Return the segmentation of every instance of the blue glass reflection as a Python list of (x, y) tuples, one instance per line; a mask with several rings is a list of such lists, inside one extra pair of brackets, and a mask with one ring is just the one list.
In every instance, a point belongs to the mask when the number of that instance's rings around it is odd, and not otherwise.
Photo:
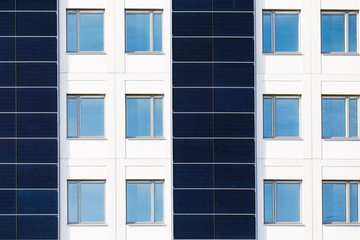
[(156, 183), (155, 184), (155, 197), (155, 222), (163, 222), (163, 183), (159, 182), (158, 182)]
[(150, 13), (126, 13), (126, 51), (130, 52), (133, 51), (150, 51)]
[(157, 136), (163, 136), (163, 113), (162, 98), (154, 98), (154, 135)]
[(81, 127), (80, 132), (81, 136), (104, 136), (104, 98), (86, 97), (80, 97), (80, 123)]
[(264, 186), (264, 208), (265, 222), (271, 223), (274, 222), (274, 215), (273, 210), (274, 212), (273, 205), (274, 207), (273, 196), (273, 183), (265, 183)]
[(80, 51), (104, 51), (103, 28), (103, 13), (80, 13)]
[(139, 183), (132, 182), (128, 182), (127, 185), (127, 222), (151, 222), (151, 182), (137, 182)]
[(277, 222), (300, 222), (300, 183), (277, 183), (276, 190), (276, 218)]
[(77, 17), (76, 12), (68, 12), (67, 15), (67, 51), (77, 51)]
[(350, 99), (349, 102), (349, 131), (350, 137), (357, 137), (358, 135), (358, 124), (357, 107), (357, 99)]
[(356, 14), (349, 14), (349, 48), (349, 52), (357, 52), (357, 29), (356, 18)]
[(162, 51), (162, 14), (160, 13), (154, 13), (153, 16), (153, 32), (154, 30), (153, 37), (154, 44), (153, 49), (155, 51)]
[(323, 183), (323, 222), (346, 222), (346, 183)]
[(127, 137), (142, 136), (151, 136), (151, 98), (126, 98), (127, 114)]
[(68, 136), (71, 137), (76, 137), (77, 135), (77, 117), (78, 119), (77, 112), (77, 98), (75, 97), (69, 97), (68, 100), (68, 123), (67, 121), (68, 129)]
[(68, 221), (69, 223), (73, 223), (78, 222), (78, 193), (77, 195), (78, 184), (74, 182), (70, 182), (68, 185)]
[(264, 13), (263, 16), (263, 52), (272, 52), (272, 44), (271, 35), (272, 30), (271, 15), (270, 13)]
[(297, 52), (298, 50), (298, 41), (299, 37), (298, 26), (298, 18), (299, 18), (298, 14), (276, 14), (275, 17), (275, 51), (280, 52)]
[(276, 112), (275, 114), (276, 118), (275, 123), (276, 121), (276, 136), (287, 136), (285, 137), (291, 136), (296, 137), (294, 136), (299, 136), (299, 99), (297, 98), (277, 98), (276, 101)]
[(322, 100), (322, 134), (323, 138), (332, 137), (345, 137), (346, 133), (346, 129), (345, 128), (346, 124), (345, 111), (345, 99), (339, 99), (341, 98), (336, 99), (324, 98)]
[(264, 98), (264, 133), (264, 137), (273, 137), (273, 128), (272, 130), (273, 123), (272, 118), (273, 120), (272, 98)]
[(356, 183), (351, 183), (350, 186), (350, 222), (359, 222), (358, 219), (358, 184)]
[(344, 24), (345, 20), (344, 14), (322, 14), (321, 19), (322, 23), (321, 24), (322, 40), (321, 38), (322, 48), (322, 52), (344, 52), (345, 50), (345, 28)]
[(105, 183), (97, 182), (82, 182), (81, 185), (81, 222), (105, 222)]

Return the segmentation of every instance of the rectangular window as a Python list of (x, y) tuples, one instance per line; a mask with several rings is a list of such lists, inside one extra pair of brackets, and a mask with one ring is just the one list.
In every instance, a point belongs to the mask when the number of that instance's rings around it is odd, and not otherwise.
[(263, 104), (264, 110), (263, 114), (264, 124), (264, 138), (285, 137), (299, 137), (299, 100), (300, 100), (298, 96), (264, 96), (264, 100)]
[(322, 138), (341, 137), (359, 137), (359, 131), (358, 112), (359, 114), (358, 101), (359, 97), (355, 96), (339, 96), (334, 97), (330, 96), (322, 96)]
[(163, 137), (163, 97), (154, 95), (150, 96), (134, 96), (130, 95), (126, 97), (126, 125), (127, 137)]
[(341, 52), (357, 52), (357, 12), (346, 11), (340, 12), (329, 12), (323, 11), (321, 14), (321, 35), (322, 53)]
[(100, 10), (67, 10), (67, 52), (83, 52), (104, 51), (104, 21), (103, 19), (104, 11)]
[(156, 10), (141, 11), (127, 10), (126, 13), (126, 52), (162, 52), (162, 11)]
[(127, 181), (127, 223), (163, 223), (163, 181)]
[(359, 183), (355, 181), (348, 181), (330, 182), (324, 181), (322, 185), (323, 185), (323, 223), (358, 223), (359, 221), (358, 215)]
[(263, 53), (286, 52), (299, 52), (299, 11), (264, 11), (263, 14)]
[(300, 223), (300, 181), (264, 181), (264, 223)]
[(105, 181), (68, 181), (68, 223), (105, 223)]
[(67, 100), (68, 102), (68, 119), (67, 123), (68, 127), (68, 137), (76, 138), (77, 137), (99, 137), (104, 136), (104, 96), (73, 95), (69, 95)]

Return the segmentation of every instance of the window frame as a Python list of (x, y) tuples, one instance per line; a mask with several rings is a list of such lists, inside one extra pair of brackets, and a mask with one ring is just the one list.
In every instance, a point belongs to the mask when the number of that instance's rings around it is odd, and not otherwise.
[[(359, 107), (360, 100), (360, 96), (353, 95), (339, 96), (341, 95), (336, 96), (326, 95), (322, 95), (321, 100), (321, 121), (322, 139), (359, 139), (360, 135), (360, 123), (359, 119), (360, 113), (360, 105)], [(323, 112), (323, 105), (322, 100), (324, 99), (344, 99), (345, 101), (345, 136), (343, 136), (337, 137), (339, 136), (325, 137), (323, 135), (323, 123), (324, 119)], [(350, 100), (352, 99), (356, 99), (357, 101), (357, 125), (356, 123), (357, 129), (357, 136), (353, 137), (350, 137)]]
[[(67, 223), (68, 225), (79, 224), (105, 224), (106, 222), (106, 181), (104, 180), (67, 180)], [(103, 183), (104, 185), (104, 222), (82, 222), (81, 219), (81, 184), (84, 183)], [(70, 206), (69, 199), (69, 184), (71, 183), (76, 183), (77, 185), (77, 222), (70, 222), (69, 219), (69, 204)]]
[[(338, 11), (334, 10), (321, 10), (321, 18), (320, 16), (321, 24), (320, 22), (321, 30), (321, 53), (324, 54), (358, 54), (359, 50), (359, 40), (358, 35), (359, 37), (358, 28), (358, 15), (359, 11), (355, 10)], [(323, 37), (322, 32), (323, 34), (322, 27), (322, 16), (324, 15), (343, 15), (344, 17), (344, 51), (337, 52), (337, 51), (324, 52), (322, 46), (322, 39)], [(350, 39), (349, 32), (349, 15), (355, 15), (356, 17), (356, 51), (354, 52), (350, 52), (349, 49), (349, 43)]]
[[(157, 224), (163, 224), (165, 223), (164, 216), (164, 207), (165, 201), (164, 203), (165, 191), (164, 192), (165, 181), (163, 180), (126, 180), (126, 224), (130, 225), (143, 224), (152, 224), (150, 225)], [(128, 211), (129, 213), (128, 206), (128, 183), (151, 183), (151, 221), (147, 222), (129, 222), (128, 219)], [(163, 221), (159, 222), (156, 222), (155, 219), (155, 183), (162, 183), (163, 185), (163, 193), (162, 197), (163, 203), (162, 209), (163, 207)]]
[[(263, 187), (263, 193), (264, 193), (263, 197), (264, 217), (264, 224), (277, 224), (277, 225), (281, 224), (285, 224), (287, 225), (292, 224), (297, 225), (302, 224), (302, 180), (264, 180)], [(277, 195), (276, 191), (278, 183), (282, 184), (283, 183), (298, 183), (299, 185), (299, 221), (297, 222), (278, 222), (276, 218), (277, 214)], [(265, 219), (265, 184), (270, 182), (273, 186), (273, 190), (272, 194), (273, 200), (273, 222), (266, 222)]]
[[(130, 54), (162, 54), (163, 52), (164, 43), (163, 39), (163, 10), (161, 9), (125, 9), (125, 21), (124, 19), (125, 25), (125, 53)], [(149, 13), (150, 15), (150, 30), (150, 40), (149, 44), (150, 46), (150, 50), (148, 51), (128, 51), (127, 48), (127, 23), (126, 19), (127, 13)], [(161, 30), (162, 28), (161, 35), (161, 40), (162, 38), (161, 47), (161, 51), (154, 51), (154, 13), (160, 13), (161, 15)]]
[[(98, 53), (105, 53), (105, 10), (103, 9), (93, 9), (95, 10), (89, 9), (66, 9), (66, 53), (70, 54), (83, 53), (95, 54)], [(80, 14), (82, 13), (101, 13), (103, 16), (103, 50), (95, 51), (81, 51), (80, 48)], [(74, 13), (76, 13), (76, 35), (77, 41), (76, 45), (77, 50), (75, 51), (69, 51), (68, 49), (69, 45), (68, 36), (68, 14), (69, 12)]]
[[(322, 183), (322, 224), (326, 225), (331, 224), (352, 224), (356, 225), (360, 224), (360, 181), (356, 180), (323, 180)], [(323, 216), (324, 209), (323, 205), (324, 201), (323, 186), (324, 183), (331, 184), (331, 183), (335, 184), (338, 183), (342, 184), (346, 183), (345, 201), (346, 222), (325, 222), (324, 219), (324, 214)], [(358, 221), (356, 222), (351, 222), (351, 218), (350, 191), (350, 185), (354, 183), (358, 185)]]
[[(126, 139), (164, 139), (164, 95), (156, 95), (158, 94), (152, 95), (139, 95), (127, 94), (125, 97), (125, 109), (126, 109), (125, 113)], [(150, 136), (128, 136), (128, 122), (127, 118), (128, 110), (127, 100), (128, 98), (139, 99), (139, 98), (144, 99), (150, 98), (150, 109), (151, 119), (150, 124), (151, 132)], [(162, 136), (155, 136), (155, 124), (154, 103), (154, 98), (158, 98), (162, 99)]]
[[(301, 38), (300, 24), (301, 20), (300, 15), (301, 17), (301, 10), (263, 10), (262, 15), (262, 53), (265, 54), (300, 54), (301, 52), (301, 46), (300, 42)], [(275, 33), (276, 35), (275, 24), (275, 16), (278, 14), (286, 14), (297, 15), (298, 17), (298, 45), (297, 43), (298, 50), (296, 51), (276, 51), (276, 44), (275, 40), (276, 38)], [(267, 52), (264, 51), (264, 17), (263, 19), (264, 14), (270, 14), (271, 18), (271, 28), (270, 30), (271, 34), (270, 38), (271, 42), (271, 51)]]
[[(68, 94), (67, 97), (67, 139), (104, 139), (105, 137), (105, 104), (105, 95), (99, 94), (93, 94), (89, 95), (85, 94)], [(85, 98), (96, 98), (103, 99), (104, 104), (103, 109), (104, 107), (104, 123), (103, 125), (104, 135), (100, 136), (82, 136), (81, 133), (81, 121), (80, 110), (81, 108), (80, 103), (80, 99), (84, 97)], [(77, 129), (77, 136), (69, 136), (69, 103), (68, 105), (69, 98), (76, 98), (77, 102)]]
[[(301, 95), (263, 95), (263, 138), (266, 139), (301, 139), (301, 134), (302, 130), (301, 125), (302, 127), (301, 120)], [(299, 109), (298, 107), (299, 116), (298, 123), (299, 127), (299, 131), (298, 136), (276, 136), (276, 99), (298, 99), (299, 103)], [(265, 136), (265, 111), (264, 100), (266, 99), (272, 99), (272, 136)]]

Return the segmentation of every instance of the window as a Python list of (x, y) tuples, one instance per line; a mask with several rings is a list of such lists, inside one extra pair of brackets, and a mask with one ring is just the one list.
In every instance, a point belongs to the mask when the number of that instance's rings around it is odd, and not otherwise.
[(300, 182), (296, 181), (265, 181), (264, 186), (264, 215), (265, 223), (300, 223)]
[(359, 97), (355, 96), (346, 96), (340, 97), (322, 96), (322, 138), (341, 137), (359, 137), (358, 116), (359, 111), (358, 106), (358, 101)]
[(163, 96), (153, 96), (126, 96), (126, 111), (127, 133), (127, 137), (159, 137), (163, 136), (163, 121), (162, 104)]
[(328, 182), (324, 181), (322, 187), (323, 185), (323, 223), (331, 223), (335, 222), (342, 223), (359, 223), (358, 212), (359, 186), (359, 182), (351, 181)]
[(127, 223), (159, 223), (163, 222), (163, 181), (127, 181)]
[(162, 11), (157, 11), (153, 10), (147, 11), (130, 11), (129, 9), (126, 13), (126, 52), (158, 52), (162, 51)]
[(327, 12), (323, 11), (321, 15), (321, 21), (322, 41), (321, 39), (323, 53), (338, 52), (357, 52), (357, 12), (351, 12), (347, 11), (343, 12)]
[(299, 96), (264, 96), (264, 137), (268, 138), (281, 137), (299, 137)]
[(68, 137), (95, 137), (104, 136), (104, 96), (68, 95)]
[(263, 53), (286, 52), (299, 52), (299, 11), (264, 11), (263, 14)]
[(95, 11), (85, 10), (67, 10), (67, 51), (70, 52), (104, 51), (104, 24), (103, 19), (104, 11), (100, 10)]
[(68, 223), (105, 223), (105, 181), (68, 181)]

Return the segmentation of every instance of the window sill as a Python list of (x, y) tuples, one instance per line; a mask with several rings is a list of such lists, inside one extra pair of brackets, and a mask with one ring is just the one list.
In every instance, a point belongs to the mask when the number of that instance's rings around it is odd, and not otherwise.
[(330, 52), (328, 53), (322, 53), (322, 55), (329, 56), (360, 56), (360, 54), (357, 52)]
[(67, 140), (72, 140), (70, 141), (75, 140), (100, 140), (104, 141), (102, 140), (107, 140), (107, 138), (103, 137), (67, 137)]
[(161, 51), (159, 52), (143, 51), (139, 51), (135, 52), (126, 52), (127, 55), (165, 55), (165, 53)]
[(277, 226), (281, 227), (285, 226), (289, 226), (302, 227), (306, 225), (302, 223), (264, 223), (265, 226)]
[(275, 141), (279, 140), (282, 141), (302, 141), (305, 139), (298, 137), (263, 137), (263, 140), (268, 140)]
[(126, 225), (131, 227), (142, 226), (167, 226), (167, 224), (163, 223), (127, 223)]
[(328, 141), (360, 141), (360, 138), (356, 137), (352, 138), (348, 137), (334, 137), (332, 138), (324, 138), (321, 140)]
[(67, 55), (107, 55), (107, 53), (103, 51), (85, 51), (81, 52), (66, 52)]
[(359, 227), (360, 225), (360, 223), (323, 223), (323, 226), (326, 227), (333, 227), (331, 226), (338, 227), (340, 226), (345, 227), (343, 226), (350, 227)]
[(300, 55), (304, 55), (303, 53), (299, 52), (263, 52), (264, 55), (298, 55), (296, 56)]
[(75, 227), (105, 227), (109, 226), (108, 224), (104, 223), (67, 223), (68, 226)]
[(166, 138), (162, 137), (126, 137), (127, 140), (166, 140)]

